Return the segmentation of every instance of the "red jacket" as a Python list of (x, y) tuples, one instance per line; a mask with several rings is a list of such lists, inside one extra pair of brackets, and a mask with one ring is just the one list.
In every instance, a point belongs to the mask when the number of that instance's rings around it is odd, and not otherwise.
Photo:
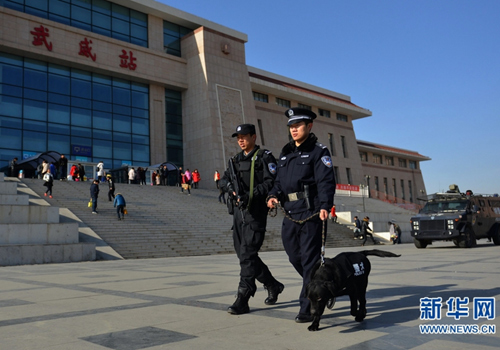
[(194, 182), (196, 183), (199, 182), (201, 179), (200, 175), (198, 171), (194, 171), (196, 172), (192, 172), (193, 183)]

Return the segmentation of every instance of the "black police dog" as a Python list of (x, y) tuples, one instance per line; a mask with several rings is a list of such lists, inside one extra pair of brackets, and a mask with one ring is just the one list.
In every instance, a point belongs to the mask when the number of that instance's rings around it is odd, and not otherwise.
[(366, 315), (366, 291), (368, 283), (368, 276), (371, 270), (371, 265), (366, 256), (372, 255), (382, 257), (397, 257), (401, 256), (393, 253), (375, 249), (358, 252), (348, 252), (342, 253), (331, 259), (325, 258), (323, 266), (320, 260), (315, 266), (311, 272), (311, 280), (306, 289), (306, 295), (311, 303), (311, 314), (313, 319), (312, 323), (308, 328), (309, 331), (318, 331), (320, 319), (329, 301), (337, 297), (345, 295), (349, 295), (351, 306), (350, 312), (357, 322), (362, 322)]

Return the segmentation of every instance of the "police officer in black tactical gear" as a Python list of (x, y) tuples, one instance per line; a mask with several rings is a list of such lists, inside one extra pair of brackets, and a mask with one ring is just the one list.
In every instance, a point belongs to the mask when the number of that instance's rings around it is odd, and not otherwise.
[[(255, 144), (256, 140), (255, 126), (251, 124), (242, 124), (237, 127), (236, 131), (231, 137), (238, 137), (238, 144), (242, 151), (229, 160), (229, 166), (219, 183), (222, 189), (229, 194), (228, 207), (229, 211), (233, 216), (233, 237), (235, 250), (240, 262), (240, 279), (236, 302), (227, 309), (230, 314), (243, 314), (249, 312), (248, 299), (255, 294), (257, 288), (255, 280), (263, 283), (268, 292), (268, 296), (265, 300), (265, 304), (272, 305), (276, 303), (278, 296), (283, 290), (285, 286), (274, 278), (269, 269), (260, 258), (258, 254), (264, 240), (267, 220), (268, 209), (265, 201), (269, 191), (273, 185), (276, 174), (276, 160), (270, 151), (261, 149)], [(230, 171), (232, 166), (234, 171)]]
[(284, 146), (279, 157), (276, 180), (267, 200), (268, 207), (272, 208), (280, 202), (286, 213), (282, 228), (282, 238), (284, 247), (294, 268), (303, 278), (303, 286), (300, 295), (300, 312), (294, 320), (299, 323), (312, 321), (310, 310), (310, 303), (305, 294), (305, 289), (310, 280), (310, 271), (321, 256), (323, 222), (326, 231), (327, 218), (332, 206), (336, 185), (331, 157), (327, 147), (317, 142), (317, 138), (311, 131), (316, 114), (308, 109), (298, 108), (291, 108), (284, 113), (288, 118), (289, 130), (293, 140)]

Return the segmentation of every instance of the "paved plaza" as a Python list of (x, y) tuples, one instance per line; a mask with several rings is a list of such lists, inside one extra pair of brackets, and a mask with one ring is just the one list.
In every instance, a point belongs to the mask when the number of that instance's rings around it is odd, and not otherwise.
[[(421, 334), (419, 325), (478, 325), (487, 330), (500, 326), (499, 319), (473, 318), (473, 298), (495, 298), (497, 315), (500, 290), (498, 274), (500, 248), (482, 241), (474, 249), (460, 249), (443, 242), (418, 250), (411, 244), (379, 246), (383, 249), (403, 255), (399, 258), (369, 257), (372, 267), (367, 296), (368, 317), (359, 324), (349, 314), (348, 297), (339, 297), (333, 311), (327, 310), (317, 332), (309, 332), (306, 324), (295, 324), (294, 319), (298, 311), (298, 297), (301, 280), (289, 263), (285, 252), (266, 252), (261, 255), (275, 276), (287, 286), (275, 306), (264, 305), (266, 293), (261, 286), (250, 302), (251, 313), (238, 316), (227, 314), (226, 309), (235, 299), (239, 271), (237, 258), (234, 254), (193, 257), (110, 261), (0, 267), (0, 350), (42, 349), (63, 350), (211, 349), (360, 349), (498, 349), (500, 338), (498, 334), (437, 335)], [(435, 300), (442, 297), (441, 320), (420, 320), (421, 310), (420, 297)], [(456, 320), (447, 314), (450, 310), (445, 302), (451, 297), (469, 298), (469, 315)], [(343, 251), (363, 250), (369, 247), (327, 249), (326, 256), (332, 257)]]

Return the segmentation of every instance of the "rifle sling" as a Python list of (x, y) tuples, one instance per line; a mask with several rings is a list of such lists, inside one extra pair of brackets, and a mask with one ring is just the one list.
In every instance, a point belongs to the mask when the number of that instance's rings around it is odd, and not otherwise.
[(250, 180), (249, 199), (248, 208), (250, 208), (252, 201), (253, 197), (254, 181), (254, 180), (255, 160), (259, 151), (255, 152), (252, 158), (251, 169)]

